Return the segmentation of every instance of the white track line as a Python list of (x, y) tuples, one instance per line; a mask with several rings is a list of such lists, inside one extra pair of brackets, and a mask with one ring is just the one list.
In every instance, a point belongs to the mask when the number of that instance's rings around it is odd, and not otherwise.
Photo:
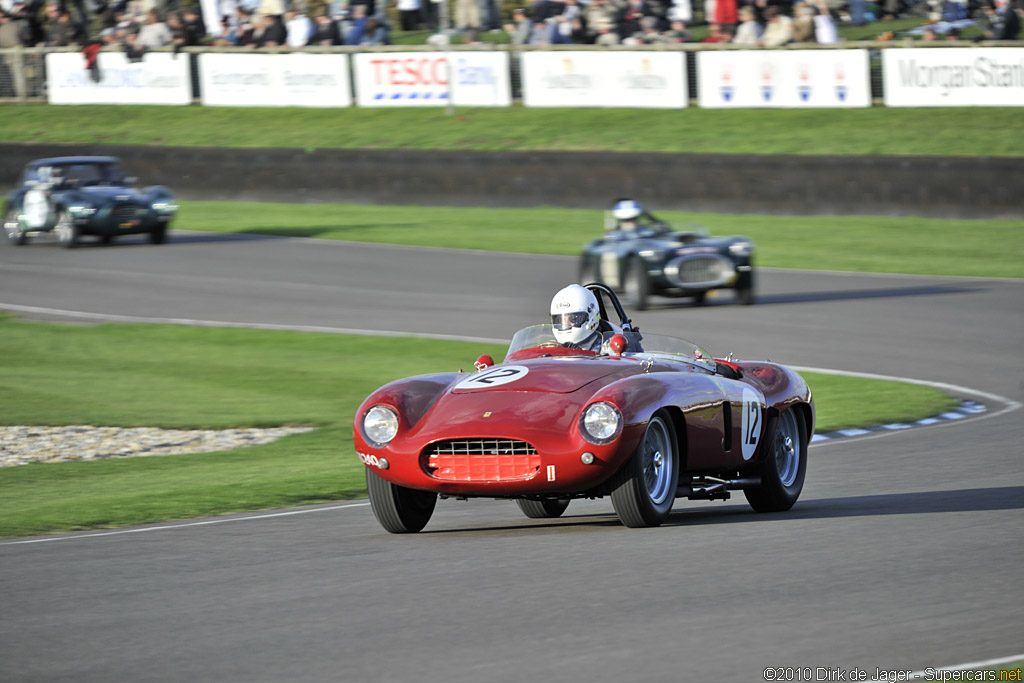
[[(1014, 655), (943, 667), (931, 667), (910, 673), (899, 679), (912, 681), (921, 679), (934, 681), (939, 680), (954, 680), (941, 677), (940, 672), (949, 672), (975, 670), (998, 666), (1004, 664), (1024, 660), (1024, 653)], [(894, 679), (873, 679), (865, 683), (880, 683)], [(1000, 680), (996, 678), (990, 680)]]
[(362, 502), (348, 504), (297, 510), (240, 517), (233, 517), (175, 524), (116, 530), (106, 532), (88, 533), (75, 535), (55, 536), (0, 543), (0, 546), (33, 544), (132, 534), (221, 524), (233, 522), (260, 520), (344, 509), (369, 506), (369, 502)]

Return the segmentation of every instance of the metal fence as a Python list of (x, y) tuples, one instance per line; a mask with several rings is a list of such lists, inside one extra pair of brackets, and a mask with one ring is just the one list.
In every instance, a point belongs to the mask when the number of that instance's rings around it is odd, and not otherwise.
[[(45, 54), (52, 52), (76, 52), (77, 48), (33, 48), (0, 49), (0, 102), (47, 102)], [(541, 48), (527, 46), (493, 45), (451, 46), (445, 49), (452, 52), (497, 50), (511, 52), (511, 81), (513, 98), (519, 101), (522, 92), (518, 54), (532, 50), (567, 51), (686, 51), (690, 103), (696, 101), (698, 82), (696, 53), (705, 50), (747, 50), (751, 49), (726, 45), (676, 44), (674, 45), (598, 47), (586, 45), (570, 45)], [(918, 41), (905, 40), (887, 43), (869, 42), (850, 42), (829, 46), (820, 46), (812, 44), (792, 44), (774, 50), (809, 49), (823, 50), (859, 48), (868, 50), (869, 56), (871, 98), (875, 104), (881, 104), (884, 95), (881, 61), (881, 51), (888, 49), (922, 49), (958, 47), (964, 49), (995, 46), (1024, 48), (1024, 41), (1009, 43), (1005, 42), (955, 43), (948, 42), (922, 43)], [(244, 48), (206, 47), (184, 48), (182, 56), (189, 59), (191, 67), (193, 100), (198, 102), (201, 94), (199, 72), (199, 55), (203, 53), (278, 54), (291, 52), (283, 48), (256, 50)], [(438, 48), (427, 46), (403, 46), (378, 47), (325, 47), (305, 48), (302, 52), (330, 54), (372, 52), (438, 52)]]

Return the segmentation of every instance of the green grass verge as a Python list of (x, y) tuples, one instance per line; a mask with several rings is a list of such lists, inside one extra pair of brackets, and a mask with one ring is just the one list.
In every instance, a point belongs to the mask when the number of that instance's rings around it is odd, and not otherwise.
[(345, 109), (124, 106), (0, 104), (0, 142), (294, 148), (500, 150), (593, 150), (742, 154), (929, 155), (1024, 156), (1024, 119), (1017, 108), (878, 108), (851, 110), (715, 110), (692, 107), (685, 110), (599, 109), (458, 108), (457, 116), (447, 116), (442, 108), (351, 108)]
[[(503, 358), (504, 346), (406, 338), (375, 338), (291, 332), (127, 324), (69, 325), (20, 321), (0, 314), (0, 424), (90, 424), (124, 426), (207, 427), (304, 423), (320, 426), (312, 432), (286, 437), (268, 445), (215, 453), (0, 467), (0, 536), (19, 536), (77, 529), (101, 528), (361, 497), (365, 495), (363, 470), (352, 448), (350, 426), (357, 406), (374, 388), (394, 378), (420, 373), (468, 368), (481, 352)], [(805, 375), (816, 395), (819, 431), (925, 417), (948, 409), (956, 402), (937, 390), (908, 384), (816, 374)]]
[[(1024, 277), (1024, 233), (1018, 220), (948, 220), (905, 217), (799, 217), (656, 212), (681, 229), (693, 224), (703, 224), (715, 235), (744, 234), (756, 243), (759, 266), (942, 275)], [(577, 255), (585, 242), (602, 234), (602, 211), (547, 208), (531, 209), (502, 209), (330, 204), (291, 204), (216, 202), (184, 202), (175, 227), (220, 232), (237, 232), (383, 243), (516, 252)]]

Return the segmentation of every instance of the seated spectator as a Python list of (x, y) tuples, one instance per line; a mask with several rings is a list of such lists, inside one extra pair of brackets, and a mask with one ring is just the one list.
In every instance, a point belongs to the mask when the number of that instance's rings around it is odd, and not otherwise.
[(583, 18), (588, 34), (589, 39), (588, 42), (595, 42), (601, 27), (609, 29), (614, 28), (617, 13), (615, 8), (610, 4), (608, 0), (593, 0), (583, 9)]
[(814, 8), (810, 6), (807, 2), (803, 2), (795, 6), (795, 18), (792, 25), (792, 41), (798, 43), (804, 43), (815, 42), (814, 25)]
[(614, 25), (610, 23), (603, 23), (598, 26), (596, 34), (593, 37), (593, 44), (603, 46), (610, 46), (619, 45), (621, 41), (619, 36), (614, 30)]
[(1008, 0), (995, 0), (995, 8), (985, 8), (985, 17), (989, 27), (984, 33), (985, 38), (991, 40), (1014, 41), (1019, 39), (1021, 32), (1021, 20), (1015, 9), (1009, 4)]
[(46, 37), (46, 46), (56, 47), (77, 44), (83, 39), (72, 21), (70, 13), (66, 11), (61, 11), (59, 7), (51, 4), (47, 9), (47, 17), (49, 21)]
[(384, 17), (377, 15), (378, 16), (369, 17), (367, 21), (363, 39), (360, 45), (374, 46), (390, 44), (390, 25)]
[(256, 23), (256, 31), (253, 32), (256, 39), (256, 47), (277, 47), (285, 44), (287, 37), (286, 30), (284, 26), (277, 15), (262, 15)]
[(673, 43), (685, 43), (691, 41), (691, 35), (687, 29), (686, 24), (683, 20), (677, 19), (671, 22), (670, 29), (665, 35), (668, 42)]
[(727, 32), (723, 31), (721, 25), (717, 23), (713, 23), (709, 24), (709, 32), (707, 37), (701, 42), (704, 43), (728, 43), (732, 37)]
[(659, 44), (668, 42), (662, 34), (658, 30), (658, 19), (653, 16), (644, 16), (640, 21), (641, 30), (622, 42), (628, 45), (646, 45)]
[(366, 6), (361, 4), (351, 6), (352, 13), (350, 19), (348, 30), (344, 37), (344, 41), (345, 45), (361, 45), (366, 29), (368, 18), (366, 14)]
[(552, 42), (552, 25), (543, 20), (535, 20), (530, 34), (529, 45), (536, 46), (549, 46)]
[(628, 0), (625, 6), (620, 10), (617, 23), (617, 33), (621, 36), (632, 36), (641, 31), (640, 20), (648, 14), (654, 14), (648, 10), (645, 0)]
[(207, 33), (205, 24), (200, 13), (195, 8), (188, 8), (181, 13), (185, 31), (185, 45), (190, 46), (202, 45)]
[(317, 16), (315, 20), (315, 27), (313, 35), (310, 41), (310, 45), (342, 45), (343, 41), (341, 35), (338, 25), (331, 17), (327, 8), (323, 8)]
[(314, 30), (313, 22), (308, 18), (302, 8), (293, 3), (287, 14), (286, 33), (286, 42), (288, 46), (294, 49), (298, 49), (304, 47), (308, 44), (313, 34)]
[(170, 29), (167, 24), (161, 21), (158, 13), (155, 9), (151, 9), (146, 16), (146, 22), (139, 31), (138, 36), (138, 42), (144, 49), (149, 50), (157, 49), (169, 46), (173, 40), (173, 36)]
[(776, 47), (787, 44), (792, 41), (792, 21), (789, 17), (784, 15), (776, 6), (770, 6), (765, 10), (766, 24), (765, 30), (761, 37), (760, 44), (764, 47)]
[[(526, 45), (529, 40), (532, 27), (532, 23), (526, 15), (525, 10), (521, 8), (513, 9), (512, 18), (512, 22), (505, 25), (505, 31), (510, 35), (510, 43), (514, 45)], [(599, 0), (592, 0), (595, 2)]]
[(738, 18), (740, 22), (732, 41), (733, 45), (756, 46), (758, 43), (762, 33), (762, 27), (756, 20), (756, 14), (751, 6), (745, 6), (738, 11)]
[(124, 40), (122, 44), (122, 49), (125, 54), (125, 58), (130, 62), (138, 62), (142, 60), (146, 51), (145, 47), (138, 42), (138, 34), (134, 32), (126, 32), (124, 36)]

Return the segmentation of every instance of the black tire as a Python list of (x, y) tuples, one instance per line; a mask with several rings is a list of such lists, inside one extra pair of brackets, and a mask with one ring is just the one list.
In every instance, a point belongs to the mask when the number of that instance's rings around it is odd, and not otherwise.
[(80, 235), (79, 228), (75, 223), (68, 211), (63, 209), (58, 212), (57, 220), (54, 229), (58, 239), (59, 244), (63, 247), (69, 249), (77, 247)]
[(754, 302), (754, 277), (753, 270), (740, 275), (735, 286), (737, 302), (741, 305), (752, 305)]
[(27, 241), (27, 235), (18, 217), (18, 212), (12, 208), (7, 211), (4, 221), (4, 232), (9, 243), (15, 246), (23, 246)]
[(515, 501), (526, 517), (533, 519), (547, 519), (560, 517), (565, 511), (570, 503), (570, 499), (567, 498), (536, 501), (538, 500), (518, 499)]
[(651, 419), (635, 453), (622, 469), (613, 477), (611, 499), (616, 513), (623, 525), (632, 528), (655, 527), (667, 520), (674, 502), (678, 480), (679, 462), (678, 445), (673, 424), (668, 417), (658, 413)]
[(110, 235), (101, 235), (100, 240), (101, 244), (106, 245), (111, 244), (114, 240), (114, 236)]
[(415, 490), (396, 485), (383, 479), (367, 468), (366, 473), (367, 487), (372, 510), (378, 521), (385, 530), (394, 534), (418, 532), (424, 528), (430, 519), (435, 508), (437, 499), (436, 493)]
[(700, 292), (693, 296), (693, 304), (696, 306), (701, 306), (705, 305), (707, 292)]
[(642, 311), (647, 309), (648, 299), (650, 295), (650, 281), (645, 264), (641, 258), (634, 256), (627, 263), (623, 287), (625, 297), (629, 305), (636, 310)]
[(795, 504), (802, 490), (806, 473), (808, 440), (806, 424), (802, 412), (796, 408), (791, 408), (780, 415), (771, 454), (767, 454), (760, 466), (761, 485), (743, 491), (751, 507), (758, 512), (779, 512), (788, 510)]
[(167, 226), (164, 225), (149, 233), (149, 239), (151, 243), (157, 245), (164, 244), (167, 239)]

